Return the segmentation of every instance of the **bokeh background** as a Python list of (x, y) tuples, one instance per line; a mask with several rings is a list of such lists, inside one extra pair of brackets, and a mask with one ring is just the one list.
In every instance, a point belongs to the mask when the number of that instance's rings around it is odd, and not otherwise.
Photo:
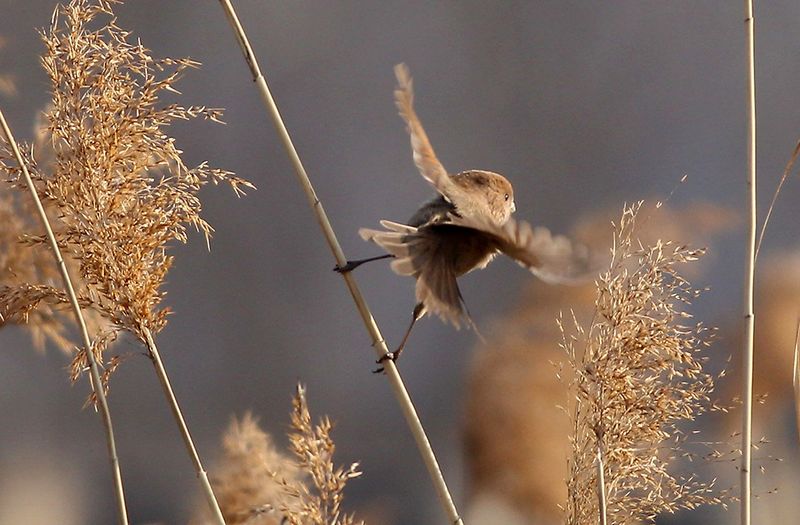
[[(478, 167), (503, 173), (514, 183), (519, 217), (564, 233), (588, 216), (612, 217), (625, 201), (666, 199), (678, 209), (706, 201), (729, 211), (732, 224), (740, 221), (745, 203), (744, 18), (740, 2), (648, 1), (438, 2), (266, 1), (234, 2), (297, 146), (347, 255), (355, 258), (378, 253), (359, 239), (357, 229), (385, 218), (404, 221), (431, 192), (412, 164), (407, 135), (392, 103), (393, 64), (407, 62), (416, 81), (418, 112), (443, 163), (452, 171)], [(377, 524), (442, 523), (444, 518), (385, 378), (372, 374), (374, 353), (329, 252), (255, 90), (232, 33), (217, 2), (132, 0), (117, 9), (120, 25), (133, 31), (156, 56), (190, 56), (204, 65), (180, 82), (184, 103), (226, 108), (226, 126), (197, 122), (171, 128), (189, 165), (206, 160), (252, 181), (259, 188), (240, 200), (223, 188), (204, 189), (205, 217), (216, 229), (210, 254), (199, 234), (173, 250), (177, 261), (167, 280), (168, 302), (175, 312), (158, 341), (201, 455), (212, 469), (222, 433), (233, 415), (249, 410), (284, 444), (293, 386), (305, 381), (313, 413), (334, 418), (339, 462), (361, 461), (365, 475), (348, 486), (347, 506)], [(69, 359), (52, 347), (37, 353), (19, 328), (0, 331), (0, 523), (112, 523), (114, 518), (100, 417), (81, 407), (88, 390), (86, 382), (70, 387), (65, 367)], [(144, 357), (127, 360), (113, 379), (110, 398), (132, 523), (186, 523), (198, 504), (195, 478), (148, 362)], [(477, 355), (475, 334), (428, 319), (418, 324), (400, 367), (458, 503), (465, 510), (473, 498), (463, 447), (470, 364)], [(800, 35), (800, 2), (775, 0), (756, 5), (760, 204), (765, 207), (800, 134)], [(20, 139), (31, 139), (35, 117), (47, 102), (47, 82), (37, 60), (43, 48), (35, 31), (48, 25), (55, 2), (41, 0), (2, 0), (0, 73), (13, 75), (18, 94), (0, 98), (5, 113)], [(695, 308), (700, 319), (725, 329), (711, 352), (718, 367), (732, 354), (735, 369), (744, 253), (743, 227), (715, 230), (708, 266), (695, 284), (712, 288)], [(529, 300), (531, 276), (505, 259), (461, 280), (464, 296), (478, 325), (487, 329)], [(414, 303), (412, 282), (377, 263), (358, 269), (357, 279), (388, 342), (399, 341)], [(779, 507), (799, 489), (788, 477), (797, 472), (795, 445), (768, 453), (791, 460), (756, 477), (764, 523), (780, 523)], [(762, 261), (796, 249), (798, 184), (793, 176), (781, 195), (764, 246)], [(769, 438), (796, 444), (789, 402), (771, 399)], [(793, 337), (796, 303), (792, 294), (780, 310), (789, 320), (763, 329)], [(796, 281), (798, 266), (784, 265), (769, 274)], [(701, 518), (732, 524), (739, 514), (734, 510)], [(724, 465), (720, 476), (736, 483), (735, 465)], [(126, 339), (116, 350), (135, 353), (140, 348)], [(571, 307), (554, 299), (552, 313)], [(787, 390), (785, 381), (763, 389)], [(792, 292), (781, 280), (774, 290)]]

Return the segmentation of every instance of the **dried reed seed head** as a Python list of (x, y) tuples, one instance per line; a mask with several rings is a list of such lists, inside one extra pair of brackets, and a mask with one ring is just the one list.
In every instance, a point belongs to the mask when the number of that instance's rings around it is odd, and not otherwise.
[(710, 395), (714, 387), (713, 378), (703, 368), (706, 330), (701, 323), (687, 325), (691, 316), (685, 308), (698, 293), (678, 271), (678, 267), (699, 258), (701, 251), (660, 241), (644, 247), (639, 244), (633, 232), (640, 204), (626, 208), (616, 229), (610, 269), (598, 278), (594, 321), (585, 329), (581, 326), (563, 332), (563, 343), (575, 376), (571, 386), (574, 397), (570, 409), (573, 418), (572, 453), (569, 464), (567, 522), (571, 524), (595, 523), (598, 518), (598, 452), (602, 455), (609, 523), (652, 522), (657, 514), (701, 505), (722, 503), (721, 496), (713, 491), (713, 484), (673, 475), (670, 471), (670, 460), (680, 453), (679, 423), (693, 420), (711, 407)]
[[(649, 245), (661, 239), (680, 239), (682, 243), (693, 246), (710, 246), (720, 236), (732, 231), (741, 221), (741, 216), (733, 210), (713, 203), (701, 201), (684, 206), (678, 206), (670, 204), (660, 204), (643, 207), (637, 220), (636, 237), (642, 244)], [(598, 252), (607, 251), (609, 239), (613, 236), (612, 224), (618, 217), (618, 209), (607, 209), (597, 212), (585, 214), (579, 218), (572, 235), (577, 239)], [(704, 269), (709, 267), (708, 256), (702, 262), (683, 269), (684, 274), (696, 277), (700, 275)]]
[[(49, 30), (41, 32), (46, 49), (41, 62), (51, 82), (52, 102), (46, 113), (48, 141), (38, 140), (50, 148), (22, 147), (34, 184), (50, 210), (59, 243), (66, 256), (77, 261), (82, 279), (81, 300), (106, 317), (118, 329), (128, 330), (144, 342), (146, 331), (157, 332), (165, 326), (168, 310), (161, 306), (163, 280), (173, 260), (167, 252), (169, 241), (186, 242), (188, 225), (210, 237), (213, 229), (202, 217), (198, 191), (208, 182), (229, 184), (238, 195), (251, 184), (223, 170), (211, 168), (205, 163), (191, 169), (184, 164), (179, 150), (164, 128), (176, 119), (185, 120), (200, 117), (218, 121), (221, 111), (201, 106), (159, 105), (159, 97), (166, 92), (176, 92), (174, 86), (186, 70), (199, 64), (188, 59), (153, 59), (140, 42), (130, 43), (130, 33), (118, 27), (111, 8), (117, 1), (74, 0), (55, 9)], [(17, 187), (24, 189), (19, 169), (7, 150), (0, 163)], [(33, 153), (49, 148), (43, 158), (47, 162), (38, 162)]]
[(348, 481), (361, 475), (357, 463), (352, 463), (348, 468), (336, 467), (333, 461), (335, 445), (330, 435), (332, 424), (328, 418), (324, 417), (316, 425), (312, 421), (303, 385), (298, 384), (293, 401), (293, 409), (291, 416), (290, 449), (293, 453), (298, 464), (307, 474), (311, 481), (305, 485), (288, 483), (284, 487), (285, 494), (299, 499), (301, 512), (292, 512), (291, 506), (283, 509), (288, 525), (363, 525), (363, 522), (357, 522), (352, 514), (344, 514), (341, 509), (345, 488)]
[[(60, 278), (51, 254), (44, 246), (27, 246), (24, 241), (25, 235), (35, 229), (34, 217), (21, 199), (7, 192), (0, 192), (0, 244), (0, 328), (10, 324), (21, 324), (28, 330), (37, 348), (43, 349), (45, 340), (49, 340), (65, 351), (70, 351), (72, 347), (65, 335), (65, 318), (55, 306), (49, 290)], [(39, 286), (29, 283), (44, 283)]]
[[(560, 313), (586, 326), (591, 323), (597, 290), (592, 282), (577, 286), (553, 286), (531, 279), (526, 285), (516, 305), (488, 331), (487, 344), (480, 344), (473, 356), (468, 379), (465, 426), (466, 460), (470, 475), (472, 501), (502, 500), (531, 522), (562, 522), (563, 511), (559, 509), (566, 499), (567, 460), (570, 430), (568, 417), (564, 410), (567, 387), (572, 378), (569, 367), (563, 367), (562, 334), (556, 322)], [(706, 203), (679, 208), (673, 206), (649, 207), (637, 225), (636, 237), (646, 244), (661, 238), (691, 239), (693, 243), (709, 243), (736, 222), (732, 212)], [(606, 211), (584, 214), (570, 235), (593, 247), (596, 253), (607, 253), (613, 233), (612, 212)]]
[[(327, 417), (314, 425), (305, 396), (305, 388), (298, 385), (291, 415), (291, 429), (288, 435), (292, 457), (277, 451), (270, 436), (261, 429), (252, 415), (247, 414), (240, 420), (233, 420), (223, 439), (223, 458), (212, 472), (212, 483), (226, 521), (230, 525), (242, 524), (287, 525), (356, 525), (355, 517), (342, 512), (341, 507), (347, 482), (361, 474), (356, 463), (347, 468), (336, 467), (333, 461), (335, 445), (330, 435), (332, 425)], [(205, 513), (194, 521), (199, 524), (209, 520)]]
[[(261, 429), (256, 418), (247, 412), (241, 419), (234, 418), (223, 436), (223, 455), (212, 470), (211, 479), (214, 491), (227, 524), (232, 525), (250, 524), (257, 525), (280, 525), (284, 517), (276, 510), (284, 496), (282, 479), (286, 482), (299, 482), (303, 476), (296, 463), (288, 456), (280, 452), (273, 443), (272, 437)], [(197, 506), (201, 509), (193, 522), (199, 524), (213, 522), (204, 502)]]

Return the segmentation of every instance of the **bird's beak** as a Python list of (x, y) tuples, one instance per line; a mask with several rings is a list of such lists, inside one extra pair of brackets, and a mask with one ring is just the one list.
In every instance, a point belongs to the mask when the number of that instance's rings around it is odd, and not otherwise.
[(512, 202), (511, 211), (511, 213), (514, 213), (516, 210), (516, 206), (515, 202)]

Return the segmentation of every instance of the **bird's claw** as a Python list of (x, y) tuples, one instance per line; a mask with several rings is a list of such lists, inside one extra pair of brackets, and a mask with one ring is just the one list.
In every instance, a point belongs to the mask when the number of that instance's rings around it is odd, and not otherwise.
[[(376, 365), (377, 364), (381, 365), (387, 361), (391, 360), (392, 362), (396, 362), (399, 353), (393, 352), (387, 352), (376, 361)], [(385, 371), (385, 367), (381, 366), (372, 372), (374, 373), (381, 373)]]
[(359, 266), (359, 263), (352, 261), (348, 261), (343, 265), (337, 265), (333, 268), (333, 272), (334, 271), (341, 274), (348, 273), (355, 269), (355, 268)]

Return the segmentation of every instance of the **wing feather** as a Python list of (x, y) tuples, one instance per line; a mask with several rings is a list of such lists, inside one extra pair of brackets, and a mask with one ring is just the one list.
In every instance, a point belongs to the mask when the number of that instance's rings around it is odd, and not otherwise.
[(451, 179), (444, 167), (438, 159), (423, 127), (414, 109), (413, 82), (408, 67), (404, 64), (397, 64), (394, 69), (398, 84), (394, 94), (396, 106), (401, 117), (406, 123), (410, 138), (414, 161), (421, 175), (441, 194), (452, 203), (456, 205), (462, 191)]
[(498, 250), (510, 257), (544, 281), (552, 283), (563, 283), (578, 282), (590, 277), (596, 268), (589, 250), (583, 245), (572, 242), (565, 236), (552, 234), (546, 227), (532, 227), (528, 222), (509, 219), (504, 225), (498, 225), (489, 219), (477, 217), (455, 217), (452, 223), (455, 226), (476, 229), (492, 237)]

